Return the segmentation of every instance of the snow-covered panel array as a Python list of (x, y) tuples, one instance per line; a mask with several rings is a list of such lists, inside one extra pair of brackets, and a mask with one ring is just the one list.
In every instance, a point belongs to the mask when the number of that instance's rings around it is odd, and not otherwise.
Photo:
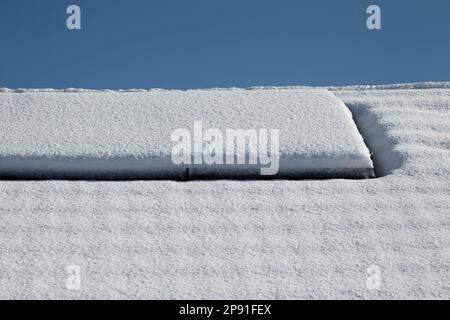
[[(6, 90), (0, 93), (0, 175), (4, 177), (41, 178), (176, 178), (221, 177), (250, 177), (267, 176), (296, 178), (307, 177), (368, 177), (374, 174), (369, 152), (346, 106), (329, 91), (321, 89), (276, 89), (246, 90), (238, 89), (218, 90), (175, 90), (125, 91), (100, 91), (78, 90), (66, 91), (48, 90), (15, 92)], [(244, 134), (244, 140), (239, 140), (238, 133)]]

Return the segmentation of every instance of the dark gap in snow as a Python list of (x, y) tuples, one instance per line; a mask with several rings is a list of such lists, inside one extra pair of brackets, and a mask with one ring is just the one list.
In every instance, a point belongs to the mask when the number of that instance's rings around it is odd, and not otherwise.
[[(286, 171), (273, 176), (262, 176), (255, 172), (242, 170), (223, 172), (205, 172), (204, 168), (199, 171), (194, 167), (169, 172), (167, 171), (161, 171), (158, 175), (154, 172), (133, 172), (125, 171), (103, 172), (99, 169), (86, 171), (67, 171), (63, 172), (59, 171), (38, 170), (14, 172), (15, 171), (4, 172), (0, 172), (0, 180), (9, 181), (48, 181), (55, 180), (78, 181), (128, 181), (151, 180), (169, 180), (183, 182), (207, 180), (205, 181), (224, 180), (244, 181), (267, 180), (319, 180), (342, 179), (354, 180), (374, 178), (373, 169), (369, 168), (360, 168), (356, 169), (352, 168), (336, 170), (322, 170), (306, 172), (292, 172)], [(103, 163), (99, 163), (100, 168)]]

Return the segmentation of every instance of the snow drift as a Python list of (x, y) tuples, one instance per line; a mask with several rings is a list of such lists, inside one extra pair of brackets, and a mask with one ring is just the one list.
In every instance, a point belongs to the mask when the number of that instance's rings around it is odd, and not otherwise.
[[(2, 140), (0, 147), (0, 177), (5, 178), (36, 179), (46, 178), (85, 179), (184, 179), (189, 171), (189, 178), (259, 178), (261, 165), (239, 164), (191, 164), (176, 165), (172, 162), (171, 155), (173, 144), (171, 136), (174, 131), (181, 128), (192, 129), (194, 122), (201, 121), (205, 128), (216, 128), (224, 132), (228, 129), (279, 129), (279, 170), (275, 178), (343, 177), (358, 178), (373, 176), (373, 167), (368, 150), (353, 121), (351, 113), (341, 101), (328, 91), (323, 89), (259, 90), (230, 89), (226, 90), (210, 90), (168, 91), (162, 90), (136, 91), (34, 90), (4, 91), (0, 93), (0, 129)], [(245, 152), (246, 159), (252, 154), (247, 148)]]

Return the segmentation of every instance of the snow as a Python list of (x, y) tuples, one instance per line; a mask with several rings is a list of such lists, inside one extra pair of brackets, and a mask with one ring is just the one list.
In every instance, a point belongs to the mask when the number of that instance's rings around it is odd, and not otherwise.
[(109, 179), (152, 178), (183, 178), (187, 167), (191, 167), (191, 177), (240, 177), (255, 178), (260, 175), (259, 166), (187, 165), (175, 165), (171, 158), (172, 146), (171, 135), (177, 129), (192, 129), (195, 121), (201, 121), (204, 129), (217, 128), (223, 132), (227, 129), (280, 129), (280, 167), (277, 178), (333, 177), (369, 177), (373, 175), (373, 167), (369, 152), (353, 121), (351, 113), (342, 102), (325, 89), (259, 90), (206, 90), (170, 91), (160, 90), (146, 91), (138, 90), (123, 92), (68, 89), (64, 91), (40, 90), (21, 90), (0, 92), (0, 130), (2, 137), (0, 148), (0, 175), (6, 178), (105, 178)]
[[(450, 89), (344, 89), (332, 90), (351, 110), (369, 147), (374, 154), (375, 166), (381, 177), (367, 180), (340, 180), (196, 181), (186, 182), (164, 181), (91, 182), (75, 181), (0, 181), (0, 298), (61, 298), (65, 299), (94, 298), (260, 299), (337, 298), (341, 299), (370, 298), (378, 299), (389, 298), (407, 299), (450, 298), (450, 219)], [(66, 268), (71, 265), (81, 266), (81, 290), (68, 290)], [(369, 266), (379, 266), (380, 272), (380, 289), (370, 290), (366, 285)]]
[[(234, 87), (224, 88), (214, 88), (200, 89), (202, 91), (213, 91), (220, 90), (218, 91), (231, 90), (263, 90), (284, 89), (288, 90), (297, 89), (324, 89), (341, 91), (342, 90), (380, 90), (403, 89), (446, 89), (450, 88), (450, 82), (415, 82), (413, 83), (385, 84), (379, 85), (357, 85), (320, 87), (300, 86), (285, 86), (281, 87), (273, 86), (257, 86), (245, 88), (238, 88)], [(53, 93), (64, 92), (90, 92), (94, 93), (109, 92), (123, 93), (138, 92), (159, 92), (161, 91), (178, 92), (181, 90), (175, 89), (164, 89), (158, 88), (142, 89), (121, 89), (117, 90), (105, 89), (66, 88), (64, 89), (40, 88), (36, 89), (24, 88), (19, 88), (13, 89), (4, 87), (0, 87), (0, 92), (16, 93), (33, 92), (49, 92)], [(185, 91), (197, 91), (198, 89), (191, 89), (189, 90), (182, 90)]]

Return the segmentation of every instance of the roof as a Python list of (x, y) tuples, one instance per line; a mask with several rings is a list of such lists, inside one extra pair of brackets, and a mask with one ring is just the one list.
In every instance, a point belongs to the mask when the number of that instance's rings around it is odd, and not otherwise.
[[(188, 182), (162, 181), (94, 182), (78, 181), (0, 181), (1, 298), (67, 298), (231, 299), (366, 298), (450, 298), (448, 283), (450, 277), (449, 224), (450, 200), (450, 89), (391, 89), (385, 90), (337, 89), (332, 92), (349, 107), (368, 146), (373, 153), (378, 178), (365, 180), (348, 180), (192, 181)], [(66, 268), (72, 265), (81, 266), (81, 291), (65, 289), (67, 278)], [(367, 286), (372, 265), (379, 268), (380, 285), (377, 290)]]

